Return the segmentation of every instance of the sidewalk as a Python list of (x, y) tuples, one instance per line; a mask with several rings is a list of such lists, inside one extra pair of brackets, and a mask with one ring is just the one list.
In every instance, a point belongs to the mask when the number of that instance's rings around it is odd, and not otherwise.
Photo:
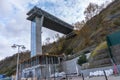
[[(106, 80), (104, 76), (100, 76), (102, 77), (98, 77), (86, 78), (84, 80), (102, 80)], [(120, 76), (110, 76), (109, 75), (108, 80), (120, 80)], [(82, 78), (83, 77), (71, 77), (73, 78), (68, 78), (68, 80), (83, 80)], [(62, 79), (65, 80), (67, 79)]]

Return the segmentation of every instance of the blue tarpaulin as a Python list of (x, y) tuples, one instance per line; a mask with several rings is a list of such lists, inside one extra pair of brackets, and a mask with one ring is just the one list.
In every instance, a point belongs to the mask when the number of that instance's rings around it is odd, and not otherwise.
[(0, 79), (3, 78), (5, 78), (7, 76), (3, 74), (0, 74)]

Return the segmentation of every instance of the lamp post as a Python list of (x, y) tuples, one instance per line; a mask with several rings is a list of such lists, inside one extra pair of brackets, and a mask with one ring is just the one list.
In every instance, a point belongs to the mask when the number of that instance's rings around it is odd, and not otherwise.
[(16, 80), (18, 80), (18, 75), (19, 63), (19, 57), (20, 49), (25, 49), (25, 46), (23, 45), (14, 44), (10, 47), (15, 48), (19, 49), (18, 50), (17, 61), (16, 74)]

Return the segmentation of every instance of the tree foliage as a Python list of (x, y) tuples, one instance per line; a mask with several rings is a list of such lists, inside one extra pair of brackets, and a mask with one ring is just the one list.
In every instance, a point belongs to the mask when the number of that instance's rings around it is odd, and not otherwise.
[(81, 67), (82, 65), (82, 64), (87, 62), (87, 59), (85, 54), (82, 54), (79, 58), (77, 62)]
[(85, 22), (84, 20), (80, 22), (76, 22), (74, 25), (75, 30), (79, 30), (84, 26)]
[(69, 48), (65, 50), (65, 54), (67, 55), (72, 54), (73, 50), (73, 48)]
[(86, 8), (84, 12), (85, 15), (85, 19), (88, 20), (89, 20), (98, 13), (98, 5), (94, 3), (90, 3), (87, 8)]
[(50, 37), (46, 38), (46, 44), (49, 44), (50, 42), (50, 38), (48, 38)]

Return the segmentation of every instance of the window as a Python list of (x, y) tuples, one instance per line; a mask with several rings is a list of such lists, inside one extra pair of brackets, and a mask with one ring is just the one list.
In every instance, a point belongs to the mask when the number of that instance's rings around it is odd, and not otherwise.
[(36, 23), (34, 19), (31, 23), (31, 57), (32, 57), (36, 55)]

